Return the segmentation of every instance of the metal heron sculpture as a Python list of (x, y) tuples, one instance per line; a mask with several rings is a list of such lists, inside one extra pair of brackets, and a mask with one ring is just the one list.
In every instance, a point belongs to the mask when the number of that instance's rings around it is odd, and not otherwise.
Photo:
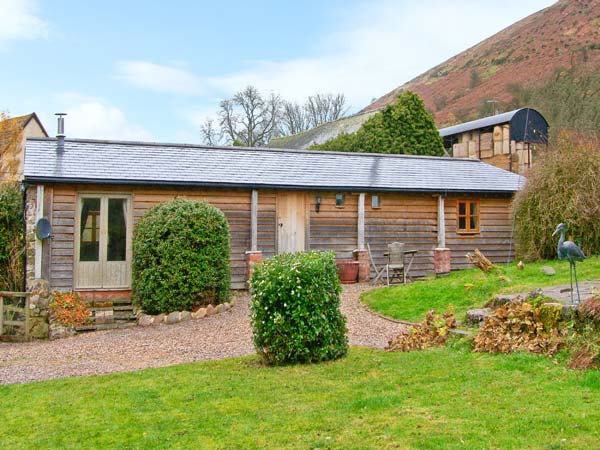
[(565, 224), (561, 222), (551, 236), (554, 236), (560, 232), (560, 236), (557, 249), (559, 260), (568, 260), (570, 265), (571, 300), (571, 304), (573, 304), (573, 272), (575, 275), (575, 281), (577, 292), (578, 303), (580, 303), (580, 298), (576, 270), (576, 261), (582, 261), (585, 259), (585, 255), (581, 249), (581, 248), (571, 241), (565, 241)]

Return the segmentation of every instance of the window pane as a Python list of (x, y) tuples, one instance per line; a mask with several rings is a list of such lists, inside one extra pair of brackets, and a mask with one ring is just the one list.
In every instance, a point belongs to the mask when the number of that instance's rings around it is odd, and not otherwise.
[(342, 194), (336, 194), (336, 207), (340, 207), (343, 206), (344, 202), (344, 195)]
[(458, 206), (459, 208), (459, 215), (466, 215), (466, 203), (464, 202), (459, 202)]
[(80, 250), (79, 261), (99, 261), (100, 216), (100, 198), (84, 198), (81, 205), (80, 228)]
[(126, 214), (125, 210), (126, 204), (126, 199), (108, 199), (108, 234), (107, 261), (125, 261), (126, 257)]
[(476, 215), (477, 213), (477, 203), (473, 202), (474, 203), (470, 203), (470, 214), (472, 215)]
[(459, 217), (459, 230), (466, 230), (466, 217)]
[(470, 229), (473, 230), (477, 230), (478, 227), (477, 222), (477, 216), (471, 216), (470, 219)]
[(379, 208), (380, 206), (380, 199), (379, 195), (372, 195), (372, 208)]

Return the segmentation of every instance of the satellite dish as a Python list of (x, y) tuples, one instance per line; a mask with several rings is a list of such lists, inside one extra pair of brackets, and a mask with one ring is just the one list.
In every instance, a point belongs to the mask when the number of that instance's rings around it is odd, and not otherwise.
[(47, 218), (42, 218), (37, 221), (36, 226), (36, 235), (38, 239), (43, 240), (52, 237), (52, 227)]

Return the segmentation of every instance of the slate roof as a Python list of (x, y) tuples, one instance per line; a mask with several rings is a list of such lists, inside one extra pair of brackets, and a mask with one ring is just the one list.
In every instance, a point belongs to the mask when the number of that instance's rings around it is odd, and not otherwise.
[(520, 189), (526, 180), (522, 177), (473, 159), (377, 154), (225, 147), (212, 147), (191, 145), (89, 140), (66, 140), (63, 152), (57, 152), (57, 139), (32, 138), (27, 140), (24, 166), (24, 178), (26, 182), (49, 182), (172, 185), (260, 188), (325, 189), (355, 191), (460, 192), (510, 193)]

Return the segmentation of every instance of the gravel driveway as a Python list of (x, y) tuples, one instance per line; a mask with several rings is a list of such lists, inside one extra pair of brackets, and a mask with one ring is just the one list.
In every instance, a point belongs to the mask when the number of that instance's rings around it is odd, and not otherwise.
[[(241, 294), (235, 307), (226, 312), (200, 320), (194, 320), (171, 325), (163, 325), (92, 332), (54, 341), (37, 341), (26, 343), (0, 343), (0, 384), (20, 383), (57, 378), (138, 370), (153, 367), (159, 367), (196, 361), (221, 359), (254, 353), (249, 317), (248, 296)], [(350, 345), (383, 348), (389, 340), (401, 331), (404, 325), (388, 320), (371, 313), (358, 300), (360, 293), (369, 288), (367, 284), (345, 286), (342, 296), (342, 311), (348, 319)]]

